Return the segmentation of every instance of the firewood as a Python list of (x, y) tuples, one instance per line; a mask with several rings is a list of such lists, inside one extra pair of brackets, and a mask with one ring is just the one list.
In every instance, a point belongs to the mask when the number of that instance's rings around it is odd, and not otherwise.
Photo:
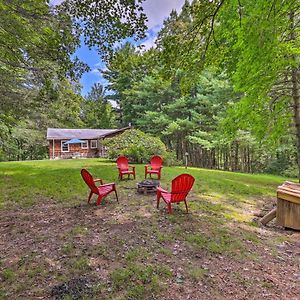
[(276, 217), (277, 207), (274, 208), (261, 219), (260, 222), (264, 225), (265, 225), (275, 218)]

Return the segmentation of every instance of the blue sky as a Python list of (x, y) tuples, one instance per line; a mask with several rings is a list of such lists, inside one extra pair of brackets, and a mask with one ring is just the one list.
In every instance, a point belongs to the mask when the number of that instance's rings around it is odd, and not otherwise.
[[(172, 9), (179, 11), (184, 3), (184, 0), (145, 0), (143, 4), (144, 11), (148, 18), (148, 30), (146, 34), (146, 38), (140, 42), (146, 47), (143, 49), (148, 49), (154, 45), (155, 39), (158, 32), (162, 26), (164, 19), (168, 17)], [(100, 69), (105, 69), (105, 64), (101, 60), (99, 56), (95, 50), (89, 50), (87, 46), (86, 47), (82, 41), (81, 47), (76, 51), (76, 55), (84, 62), (90, 66), (91, 70), (90, 72), (84, 74), (81, 79), (80, 82), (82, 86), (82, 95), (86, 95), (90, 91), (91, 87), (94, 83), (100, 83), (104, 85), (107, 83), (101, 75)], [(64, 0), (53, 0), (49, 2), (53, 5), (56, 5), (62, 2)]]

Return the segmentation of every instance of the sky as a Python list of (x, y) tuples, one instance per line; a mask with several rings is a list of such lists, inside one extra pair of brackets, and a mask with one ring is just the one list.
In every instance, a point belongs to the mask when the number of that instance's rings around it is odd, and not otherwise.
[[(184, 3), (184, 0), (145, 0), (143, 4), (144, 11), (148, 18), (148, 24), (147, 22), (148, 30), (146, 33), (146, 38), (142, 42), (144, 49), (148, 49), (153, 46), (158, 32), (162, 26), (164, 21), (169, 15), (173, 8), (179, 12)], [(80, 81), (82, 88), (82, 95), (86, 95), (90, 90), (94, 83), (100, 83), (104, 85), (108, 83), (105, 80), (101, 75), (99, 69), (105, 69), (105, 64), (101, 60), (99, 56), (95, 50), (89, 50), (87, 46), (86, 47), (82, 41), (81, 47), (76, 51), (75, 55), (79, 57), (82, 61), (88, 64), (91, 69), (91, 71), (83, 75)], [(49, 2), (53, 5), (59, 4), (64, 0), (53, 0)]]

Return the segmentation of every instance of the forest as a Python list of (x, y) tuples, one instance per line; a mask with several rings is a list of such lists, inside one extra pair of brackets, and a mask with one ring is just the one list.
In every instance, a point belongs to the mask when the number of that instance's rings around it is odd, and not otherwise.
[[(0, 50), (0, 95), (0, 161), (46, 159), (48, 154), (45, 135), (47, 127), (74, 128), (117, 128), (130, 124), (146, 133), (160, 138), (180, 163), (188, 152), (189, 164), (193, 166), (233, 171), (280, 174), (289, 177), (299, 177), (300, 155), (300, 133), (299, 2), (291, 0), (257, 1), (246, 0), (186, 1), (179, 12), (173, 10), (160, 29), (154, 46), (147, 50), (134, 42), (144, 37), (147, 29), (145, 23), (147, 18), (142, 9), (142, 1), (123, 1), (122, 5), (114, 6), (112, 1), (105, 1), (105, 5), (91, 6), (88, 1), (63, 1), (60, 5), (52, 6), (44, 1), (0, 1), (0, 35), (2, 43)], [(86, 96), (82, 96), (79, 78), (90, 68), (74, 55), (82, 40), (90, 47), (97, 49), (107, 67), (98, 70), (109, 83), (105, 86), (97, 82)]]

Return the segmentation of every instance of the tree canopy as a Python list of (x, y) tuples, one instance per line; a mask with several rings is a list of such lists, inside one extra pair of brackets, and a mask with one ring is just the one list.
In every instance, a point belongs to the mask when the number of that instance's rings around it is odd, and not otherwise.
[[(79, 127), (90, 124), (86, 119), (82, 122), (80, 113), (83, 100), (78, 83), (81, 75), (90, 68), (75, 56), (75, 51), (80, 45), (82, 36), (90, 47), (96, 46), (100, 55), (105, 58), (109, 57), (113, 51), (115, 44), (127, 37), (142, 38), (144, 33), (146, 16), (142, 12), (141, 2), (123, 1), (104, 1), (94, 3), (88, 0), (83, 1), (69, 0), (63, 1), (61, 5), (55, 6), (49, 6), (49, 1), (34, 0), (14, 1), (2, 0), (0, 4), (0, 38), (2, 42), (0, 49), (0, 84), (0, 122), (2, 130), (0, 134), (0, 144), (3, 159), (21, 159), (13, 149), (22, 150), (18, 143), (14, 146), (10, 147), (16, 141), (12, 136), (16, 128), (27, 130), (44, 130), (49, 126)], [(111, 107), (106, 102), (107, 119), (111, 119)], [(44, 136), (40, 134), (40, 144), (45, 145)], [(110, 121), (102, 126), (110, 125), (114, 121)], [(34, 157), (23, 155), (22, 159)]]
[[(162, 139), (168, 148), (176, 153), (177, 159), (181, 160), (188, 151), (190, 163), (200, 166), (230, 170), (274, 172), (295, 175), (294, 169), (300, 169), (300, 163), (299, 16), (300, 6), (297, 0), (252, 1), (248, 0), (186, 1), (180, 12), (172, 11), (158, 34), (155, 47), (145, 51), (128, 42), (122, 43), (127, 36), (137, 40), (144, 37), (146, 17), (142, 8), (142, 1), (114, 1), (66, 0), (60, 5), (52, 7), (42, 1), (0, 1), (0, 36), (4, 45), (0, 50), (0, 77), (2, 81), (0, 88), (2, 99), (0, 105), (1, 146), (2, 156), (11, 159), (18, 157), (25, 159), (31, 155), (18, 155), (18, 134), (23, 128), (27, 130), (43, 130), (51, 124), (68, 127), (112, 128), (131, 124)], [(89, 47), (95, 47), (106, 62), (107, 69), (101, 73), (108, 82), (107, 88), (96, 83), (86, 97), (81, 97), (78, 79), (88, 67), (73, 55), (80, 44), (80, 36)], [(14, 145), (6, 142), (10, 135), (16, 141)], [(111, 106), (111, 99), (117, 103), (116, 107)]]

